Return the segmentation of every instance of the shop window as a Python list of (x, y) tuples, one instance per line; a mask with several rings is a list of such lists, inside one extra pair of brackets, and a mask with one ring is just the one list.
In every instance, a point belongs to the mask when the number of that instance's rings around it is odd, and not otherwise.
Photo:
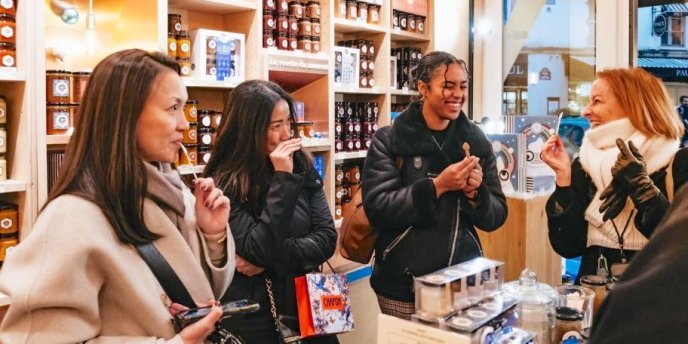
[(681, 47), (685, 45), (685, 22), (684, 17), (680, 16), (670, 16), (667, 18), (668, 24), (668, 29), (661, 37), (661, 42), (662, 46), (671, 46), (675, 47), (677, 46)]

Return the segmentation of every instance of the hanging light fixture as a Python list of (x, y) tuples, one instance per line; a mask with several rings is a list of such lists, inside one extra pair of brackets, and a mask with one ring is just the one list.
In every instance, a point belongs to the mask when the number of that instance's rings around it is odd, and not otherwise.
[(89, 7), (86, 20), (86, 36), (87, 54), (91, 56), (95, 56), (98, 46), (98, 44), (95, 27), (95, 14), (93, 10), (93, 0), (89, 0)]
[(79, 14), (72, 0), (50, 0), (50, 8), (52, 12), (61, 18), (64, 23), (71, 24), (75, 24), (79, 18)]

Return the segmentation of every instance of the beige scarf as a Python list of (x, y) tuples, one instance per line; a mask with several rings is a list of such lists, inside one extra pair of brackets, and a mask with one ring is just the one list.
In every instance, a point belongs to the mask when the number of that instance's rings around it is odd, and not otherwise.
[[(615, 164), (619, 151), (614, 140), (618, 138), (633, 142), (645, 159), (648, 175), (666, 167), (679, 148), (679, 139), (668, 139), (662, 136), (647, 137), (636, 129), (626, 117), (587, 131), (583, 140), (580, 152), (580, 160), (583, 168), (590, 176), (597, 189), (596, 193), (585, 212), (585, 218), (588, 222), (588, 236), (587, 245), (614, 248), (619, 248), (618, 236), (611, 220), (604, 222), (598, 208), (603, 203), (599, 198), (601, 193), (612, 181), (611, 167)], [(624, 230), (624, 226), (628, 220), (628, 228), (624, 235), (624, 247), (633, 250), (643, 249), (648, 240), (635, 226), (631, 212), (635, 208), (629, 197), (624, 208), (618, 216), (613, 220), (620, 235)]]

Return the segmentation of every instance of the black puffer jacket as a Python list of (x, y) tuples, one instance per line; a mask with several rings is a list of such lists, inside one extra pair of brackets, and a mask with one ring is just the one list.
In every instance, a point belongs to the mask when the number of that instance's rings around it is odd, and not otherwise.
[[(412, 278), (482, 255), (482, 250), (474, 226), (486, 231), (495, 230), (503, 224), (507, 215), (506, 201), (497, 174), (495, 159), (490, 143), (480, 129), (468, 120), (464, 113), (449, 125), (442, 152), (434, 141), (421, 113), (422, 102), (415, 102), (397, 118), (393, 127), (384, 127), (376, 132), (364, 164), (361, 186), (366, 214), (373, 225), (380, 230), (375, 250), (375, 264), (371, 284), (376, 293), (400, 301), (413, 301)], [(464, 142), (469, 142), (471, 155), (479, 156), (484, 175), (482, 184), (478, 190), (475, 206), (471, 204), (461, 192), (447, 192), (438, 199), (431, 178), (440, 174), (448, 165), (462, 160), (465, 156), (462, 146)], [(403, 160), (401, 171), (396, 166), (397, 156)]]
[[(337, 237), (331, 213), (326, 200), (321, 179), (312, 167), (306, 168), (295, 167), (295, 173), (274, 172), (262, 209), (248, 209), (246, 204), (231, 196), (230, 226), (235, 242), (237, 254), (253, 264), (266, 268), (266, 273), (271, 277), (278, 310), (282, 314), (297, 315), (293, 277), (317, 270), (322, 263), (334, 253)], [(270, 308), (265, 285), (265, 274), (249, 277), (237, 272), (223, 300), (251, 299), (260, 303), (262, 311), (268, 312)]]

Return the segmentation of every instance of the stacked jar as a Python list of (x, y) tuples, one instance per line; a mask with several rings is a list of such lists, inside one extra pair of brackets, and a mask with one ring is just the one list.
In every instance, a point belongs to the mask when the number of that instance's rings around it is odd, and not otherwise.
[(396, 10), (393, 10), (393, 14), (392, 23), (393, 29), (398, 30), (418, 33), (421, 34), (426, 34), (425, 16), (417, 15)]
[(377, 120), (379, 113), (379, 107), (377, 102), (335, 102), (335, 152), (348, 152), (366, 150), (370, 147), (374, 132), (378, 129)]
[(360, 184), (362, 169), (362, 163), (350, 163), (352, 164), (337, 165), (335, 171), (335, 220), (342, 219), (343, 209), (350, 204), (354, 194), (360, 190)]
[(189, 123), (189, 129), (184, 132), (182, 142), (188, 154), (188, 157), (182, 150), (176, 165), (205, 165), (209, 161), (212, 149), (216, 141), (217, 131), (220, 125), (222, 115), (221, 111), (202, 109), (198, 109), (198, 101), (194, 99), (190, 99), (185, 103), (184, 111), (186, 119)]
[(363, 88), (371, 88), (376, 86), (374, 75), (375, 69), (375, 46), (374, 41), (370, 40), (359, 39), (353, 40), (341, 41), (337, 43), (340, 46), (354, 48), (358, 48), (360, 52), (359, 79), (359, 86)]
[(12, 68), (16, 67), (16, 5), (15, 1), (0, 1), (0, 67), (7, 67)]
[(168, 16), (168, 35), (167, 52), (168, 56), (176, 59), (180, 69), (180, 76), (190, 76), (192, 70), (191, 55), (191, 40), (188, 31), (184, 29), (180, 14), (169, 13)]
[(405, 47), (401, 48), (391, 48), (391, 56), (395, 56), (397, 59), (397, 69), (396, 73), (397, 89), (404, 89), (417, 90), (417, 84), (411, 80), (411, 72), (419, 63), (422, 57), (422, 53), (420, 48), (412, 47)]
[(371, 1), (349, 0), (337, 0), (335, 6), (335, 16), (341, 18), (372, 24), (380, 24), (380, 17), (381, 5)]
[(19, 226), (18, 221), (18, 207), (16, 204), (0, 201), (0, 267), (5, 259), (8, 250), (18, 244), (18, 230)]
[(298, 50), (316, 53), (321, 51), (320, 36), (321, 38), (321, 26), (320, 22), (321, 14), (321, 9), (319, 1), (263, 0), (263, 48), (276, 48), (289, 51)]
[(46, 73), (46, 133), (49, 135), (66, 135), (71, 134), (77, 122), (81, 100), (87, 86), (90, 75), (89, 71), (48, 70)]

